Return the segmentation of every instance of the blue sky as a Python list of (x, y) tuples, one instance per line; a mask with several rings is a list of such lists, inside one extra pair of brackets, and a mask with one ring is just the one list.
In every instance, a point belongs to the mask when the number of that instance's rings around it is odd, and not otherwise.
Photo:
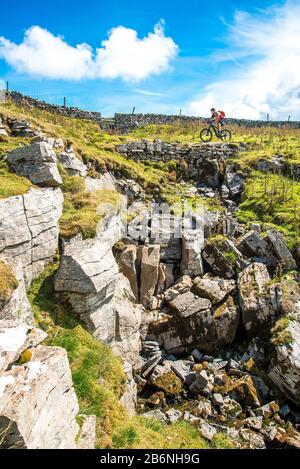
[(111, 115), (115, 112), (130, 112), (134, 105), (139, 112), (178, 113), (180, 108), (184, 114), (207, 115), (211, 106), (222, 108), (231, 116), (255, 118), (264, 118), (267, 112), (274, 118), (300, 118), (300, 80), (298, 76), (300, 51), (300, 0), (277, 1), (261, 0), (215, 0), (211, 2), (196, 0), (157, 0), (63, 1), (56, 0), (40, 2), (27, 0), (14, 9), (7, 1), (1, 5), (0, 44), (0, 79), (8, 80), (11, 88), (50, 102), (61, 103), (65, 95), (69, 105), (100, 111), (105, 115)]

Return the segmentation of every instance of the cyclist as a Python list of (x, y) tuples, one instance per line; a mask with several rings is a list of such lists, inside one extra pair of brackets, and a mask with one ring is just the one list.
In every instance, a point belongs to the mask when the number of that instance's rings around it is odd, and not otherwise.
[(224, 121), (225, 115), (224, 111), (216, 111), (215, 107), (214, 109), (213, 107), (211, 110), (212, 116), (211, 114), (211, 119), (212, 119), (219, 133), (220, 131), (221, 133), (221, 126), (224, 125)]

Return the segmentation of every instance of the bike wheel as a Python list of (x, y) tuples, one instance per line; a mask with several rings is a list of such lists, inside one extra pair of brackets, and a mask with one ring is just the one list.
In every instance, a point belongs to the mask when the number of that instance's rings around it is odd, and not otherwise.
[(230, 130), (226, 129), (225, 129), (220, 132), (220, 138), (224, 141), (230, 141), (232, 137)]
[(212, 139), (212, 132), (207, 128), (208, 129), (203, 129), (200, 133), (200, 139), (204, 142), (210, 142)]

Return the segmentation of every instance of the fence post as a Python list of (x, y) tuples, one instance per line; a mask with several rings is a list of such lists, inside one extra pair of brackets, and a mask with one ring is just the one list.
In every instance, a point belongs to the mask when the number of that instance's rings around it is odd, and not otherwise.
[(6, 91), (8, 94), (9, 90), (9, 83), (10, 82), (6, 81)]
[(135, 112), (135, 108), (136, 110), (135, 105), (132, 110), (132, 114), (136, 113)]
[(267, 121), (269, 121), (269, 113), (267, 113)]
[(63, 107), (66, 107), (67, 103), (66, 97), (64, 97), (64, 100)]
[(181, 117), (182, 113), (182, 109), (181, 108), (179, 114)]
[(289, 114), (287, 122), (288, 121), (289, 122), (290, 121), (290, 117), (291, 117)]

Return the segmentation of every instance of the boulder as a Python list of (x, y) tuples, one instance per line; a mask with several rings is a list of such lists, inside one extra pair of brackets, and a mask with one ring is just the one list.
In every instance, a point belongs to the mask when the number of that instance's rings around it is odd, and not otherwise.
[(7, 137), (8, 135), (7, 131), (2, 121), (1, 116), (0, 119), (0, 137), (3, 136), (3, 137)]
[(236, 381), (232, 382), (228, 390), (230, 397), (240, 403), (244, 407), (248, 406), (252, 408), (258, 408), (261, 404), (261, 397), (259, 394), (258, 390), (255, 385), (255, 383), (252, 379), (250, 375), (246, 375)]
[(288, 316), (279, 320), (274, 329), (272, 340), (274, 347), (274, 355), (269, 370), (268, 374), (272, 381), (277, 385), (287, 398), (293, 401), (296, 405), (300, 405), (300, 312), (296, 313), (292, 313)]
[(131, 288), (137, 302), (139, 301), (138, 277), (137, 274), (137, 247), (134, 245), (129, 245), (123, 251), (118, 258), (118, 262), (119, 268), (121, 273), (123, 273), (130, 283)]
[(218, 277), (213, 277), (209, 274), (205, 274), (204, 277), (198, 277), (194, 279), (193, 284), (193, 291), (200, 297), (209, 299), (212, 304), (216, 304), (222, 301), (234, 290), (235, 286), (235, 281), (231, 280), (226, 280), (222, 278)]
[(11, 288), (8, 284), (8, 289), (5, 290), (7, 294), (4, 294), (4, 291), (0, 292), (0, 323), (3, 321), (14, 321), (23, 322), (29, 325), (34, 325), (33, 313), (29, 302), (26, 293), (22, 264), (20, 260), (5, 259), (0, 257), (0, 273), (1, 271), (1, 263), (3, 267), (2, 272), (3, 276), (0, 280), (3, 288), (5, 281), (11, 283), (12, 279), (16, 281)]
[(180, 262), (182, 253), (181, 246), (181, 220), (177, 217), (167, 214), (153, 214), (151, 221), (150, 244), (160, 244), (160, 260), (165, 263), (175, 263)]
[(202, 311), (207, 311), (211, 306), (211, 302), (207, 299), (198, 297), (190, 291), (179, 295), (171, 301), (169, 301), (169, 305), (180, 317), (185, 318), (193, 315)]
[(148, 307), (155, 293), (158, 281), (160, 258), (160, 245), (155, 245), (153, 246), (142, 246), (139, 251), (141, 269), (140, 290), (140, 302), (146, 307)]
[(292, 255), (287, 247), (282, 234), (275, 229), (271, 229), (267, 231), (267, 239), (273, 249), (275, 254), (282, 266), (286, 269), (291, 270), (296, 268), (296, 263), (292, 256)]
[(204, 247), (204, 230), (200, 229), (194, 230), (190, 229), (188, 230), (186, 229), (182, 231), (182, 249), (181, 272), (184, 276), (185, 275), (195, 276), (203, 274), (203, 270), (202, 257), (201, 253)]
[(243, 190), (243, 180), (241, 176), (241, 175), (236, 172), (234, 167), (233, 167), (229, 165), (226, 168), (224, 182), (225, 184), (229, 190), (229, 194), (230, 198), (234, 199), (235, 198), (241, 194)]
[(134, 298), (128, 279), (118, 272), (118, 267), (108, 243), (95, 239), (74, 242), (66, 246), (62, 257), (60, 266), (55, 277), (55, 289), (59, 294), (60, 299), (69, 303), (72, 309), (81, 319), (96, 338), (109, 344), (121, 355), (124, 360), (133, 363), (137, 360), (139, 349), (139, 328), (141, 320), (141, 309), (134, 306)]
[(76, 156), (72, 147), (67, 147), (64, 152), (58, 154), (58, 160), (60, 164), (64, 167), (69, 175), (74, 176), (78, 176), (85, 177), (87, 174), (87, 168), (83, 162)]
[(63, 203), (63, 196), (60, 189), (44, 188), (42, 189), (31, 189), (28, 193), (18, 196), (14, 196), (0, 200), (0, 254), (21, 261), (23, 268), (26, 286), (29, 286), (32, 280), (44, 270), (45, 265), (54, 255), (58, 247), (58, 241), (59, 229), (58, 222), (62, 213)]
[(238, 239), (237, 247), (245, 256), (254, 259), (252, 260), (256, 260), (260, 259), (262, 263), (263, 262), (269, 265), (274, 266), (276, 265), (276, 259), (272, 254), (270, 248), (268, 244), (259, 234), (256, 230), (251, 230)]
[(30, 179), (32, 183), (42, 186), (49, 186), (53, 187), (62, 184), (62, 180), (57, 168), (57, 161), (55, 153), (48, 144), (44, 142), (34, 143), (28, 146), (18, 148), (7, 154), (7, 161), (10, 167), (18, 174), (26, 177)]
[(169, 288), (164, 292), (164, 297), (167, 302), (169, 302), (175, 299), (178, 295), (186, 293), (190, 291), (192, 286), (192, 281), (190, 277), (185, 275), (180, 278), (176, 283), (176, 284)]
[(244, 327), (249, 337), (253, 337), (258, 334), (262, 334), (265, 330), (267, 326), (271, 324), (275, 317), (274, 305), (272, 302), (271, 291), (268, 285), (270, 281), (270, 277), (266, 266), (261, 263), (254, 263), (245, 268), (238, 276), (238, 284), (239, 300), (242, 313), (242, 319)]
[(112, 174), (108, 172), (106, 172), (102, 174), (97, 178), (91, 178), (93, 177), (86, 176), (84, 180), (85, 182), (85, 187), (88, 192), (95, 192), (99, 190), (108, 190), (115, 191), (117, 186), (114, 178)]
[(219, 306), (214, 312), (213, 318), (216, 330), (217, 337), (219, 346), (222, 346), (230, 344), (234, 341), (235, 337), (239, 324), (239, 312), (234, 300), (231, 296), (226, 300), (226, 302)]
[(75, 419), (79, 409), (77, 398), (72, 385), (72, 380), (66, 351), (60, 348), (39, 345), (31, 350), (30, 359), (22, 365), (14, 364), (11, 368), (0, 375), (0, 429), (2, 437), (0, 447), (5, 448), (52, 449), (76, 449), (76, 436), (79, 429)]
[(149, 381), (152, 385), (161, 390), (167, 395), (172, 396), (177, 396), (181, 393), (182, 389), (182, 382), (171, 369), (171, 365), (167, 362), (162, 365), (157, 365), (152, 373)]
[(204, 259), (208, 263), (212, 270), (214, 274), (228, 279), (232, 278), (235, 274), (236, 267), (239, 267), (242, 259), (242, 255), (238, 249), (234, 245), (230, 240), (224, 237), (212, 237), (206, 242), (205, 247), (202, 254)]

